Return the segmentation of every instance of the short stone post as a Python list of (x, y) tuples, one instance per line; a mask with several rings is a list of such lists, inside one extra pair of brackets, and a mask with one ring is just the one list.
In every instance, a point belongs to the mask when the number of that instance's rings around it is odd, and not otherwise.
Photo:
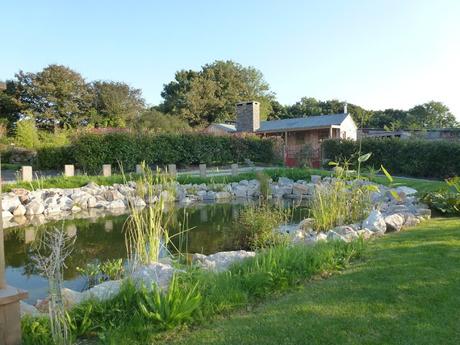
[(33, 171), (32, 166), (22, 166), (21, 173), (21, 180), (24, 182), (32, 182), (33, 178)]
[(141, 164), (137, 164), (136, 167), (136, 174), (140, 174), (139, 175), (143, 174), (143, 170), (144, 170)]
[(67, 177), (71, 177), (75, 175), (75, 170), (74, 165), (65, 165), (64, 168), (64, 175)]
[(238, 164), (231, 164), (231, 175), (234, 176), (238, 175)]
[(177, 173), (176, 164), (169, 164), (168, 167), (168, 172), (171, 176), (171, 177), (175, 178), (177, 175)]
[(205, 178), (206, 176), (206, 164), (201, 164), (199, 165), (200, 177)]
[(103, 176), (106, 177), (110, 177), (112, 173), (111, 170), (111, 165), (109, 164), (104, 164), (103, 167)]

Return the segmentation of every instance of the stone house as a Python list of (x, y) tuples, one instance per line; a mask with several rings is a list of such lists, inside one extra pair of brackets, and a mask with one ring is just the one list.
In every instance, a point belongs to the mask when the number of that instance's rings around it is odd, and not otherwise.
[(260, 103), (255, 101), (249, 101), (247, 102), (241, 102), (236, 105), (236, 124), (232, 125), (228, 124), (213, 124), (208, 127), (209, 131), (217, 133), (217, 129), (225, 128), (221, 133), (254, 133), (261, 136), (277, 136), (282, 138), (284, 142), (284, 149), (285, 165), (292, 166), (307, 163), (312, 166), (319, 167), (321, 163), (321, 143), (324, 139), (337, 138), (357, 140), (357, 127), (351, 116), (348, 112), (345, 104), (343, 113), (337, 114), (321, 115), (269, 121), (260, 121)]

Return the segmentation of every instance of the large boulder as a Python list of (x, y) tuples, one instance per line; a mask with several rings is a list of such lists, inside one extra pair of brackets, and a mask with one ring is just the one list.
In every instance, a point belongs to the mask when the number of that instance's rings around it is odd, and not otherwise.
[(101, 300), (107, 300), (115, 296), (120, 290), (122, 284), (122, 280), (116, 280), (112, 281), (107, 281), (95, 286), (92, 288), (83, 292), (80, 300), (94, 299)]
[(13, 196), (7, 195), (2, 197), (2, 210), (12, 212), (20, 205), (21, 205), (21, 202), (18, 196)]
[(20, 217), (25, 215), (26, 213), (26, 207), (21, 204), (20, 203), (13, 211), (13, 215), (16, 217)]
[(409, 187), (404, 186), (400, 186), (396, 188), (396, 191), (399, 195), (399, 193), (403, 193), (405, 196), (409, 196), (414, 195), (417, 193), (417, 190)]
[(397, 213), (396, 214), (392, 214), (387, 216), (384, 218), (386, 225), (387, 231), (396, 231), (396, 232), (400, 231), (404, 224), (405, 220), (405, 219), (404, 215)]
[(192, 257), (192, 262), (204, 269), (219, 272), (226, 270), (235, 262), (239, 262), (245, 259), (250, 258), (255, 256), (255, 252), (250, 252), (242, 250), (238, 251), (233, 251), (219, 252), (208, 256), (201, 254), (194, 254)]
[(293, 191), (292, 189), (293, 194), (298, 195), (306, 195), (311, 193), (311, 190), (308, 185), (299, 183), (295, 183), (294, 185), (293, 183)]
[(359, 237), (356, 231), (350, 226), (338, 226), (331, 230), (342, 237), (345, 241), (349, 242)]
[(43, 315), (42, 314), (36, 307), (27, 303), (23, 301), (20, 301), (20, 312), (21, 318), (25, 316), (29, 316), (36, 317)]
[(362, 224), (362, 228), (366, 228), (373, 232), (384, 233), (386, 232), (386, 225), (385, 220), (383, 216), (380, 211), (376, 210), (373, 210), (369, 215), (363, 222)]
[(38, 215), (43, 213), (45, 209), (44, 205), (39, 201), (39, 200), (35, 199), (31, 201), (25, 206), (26, 208), (26, 215)]
[(138, 285), (142, 285), (149, 289), (150, 289), (154, 283), (156, 285), (163, 290), (167, 289), (174, 273), (182, 271), (176, 269), (169, 264), (157, 262), (149, 265), (141, 266), (137, 268), (131, 275), (131, 277)]

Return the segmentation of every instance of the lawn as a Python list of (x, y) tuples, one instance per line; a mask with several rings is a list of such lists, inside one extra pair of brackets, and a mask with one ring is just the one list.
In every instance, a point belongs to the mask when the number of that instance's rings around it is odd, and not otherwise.
[(310, 344), (444, 344), (460, 344), (460, 218), (444, 218), (429, 221), (420, 226), (401, 233), (390, 234), (371, 243), (364, 259), (347, 270), (328, 279), (311, 281), (299, 290), (259, 306), (250, 312), (241, 312), (229, 318), (220, 318), (209, 324), (179, 333), (173, 332), (151, 344), (229, 344)]

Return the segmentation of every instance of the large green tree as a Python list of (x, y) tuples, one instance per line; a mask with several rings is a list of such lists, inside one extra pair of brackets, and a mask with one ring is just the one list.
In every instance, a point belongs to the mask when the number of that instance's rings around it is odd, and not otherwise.
[(91, 122), (100, 127), (125, 127), (128, 123), (136, 120), (144, 110), (145, 103), (142, 97), (142, 91), (131, 87), (125, 83), (121, 82), (103, 81), (97, 81), (90, 84), (93, 96), (93, 106), (95, 113), (92, 117)]
[(421, 105), (418, 105), (412, 108), (408, 111), (407, 122), (407, 126), (413, 129), (426, 129), (441, 128), (456, 127), (460, 125), (456, 120), (455, 116), (451, 113), (449, 108), (441, 102), (430, 101)]
[(80, 74), (65, 66), (59, 65), (50, 65), (37, 73), (28, 73), (21, 71), (15, 75), (16, 80), (12, 82), (10, 93), (19, 103), (22, 115), (34, 117), (38, 127), (44, 128), (63, 127), (75, 127), (87, 121), (91, 106), (92, 97), (87, 84)]
[(274, 98), (274, 94), (270, 90), (268, 83), (264, 79), (262, 73), (253, 67), (246, 67), (232, 61), (216, 61), (210, 64), (204, 65), (200, 71), (180, 71), (176, 73), (174, 80), (164, 86), (162, 94), (164, 101), (159, 107), (164, 113), (181, 117), (193, 126), (203, 126), (213, 122), (235, 121), (235, 106), (237, 102), (247, 100), (258, 100), (261, 104), (261, 118), (266, 118), (271, 111), (271, 102)]
[(176, 133), (180, 132), (189, 131), (190, 127), (186, 121), (176, 116), (164, 114), (154, 107), (143, 112), (138, 120), (132, 123), (133, 127), (134, 128), (139, 131), (152, 131), (162, 133)]

